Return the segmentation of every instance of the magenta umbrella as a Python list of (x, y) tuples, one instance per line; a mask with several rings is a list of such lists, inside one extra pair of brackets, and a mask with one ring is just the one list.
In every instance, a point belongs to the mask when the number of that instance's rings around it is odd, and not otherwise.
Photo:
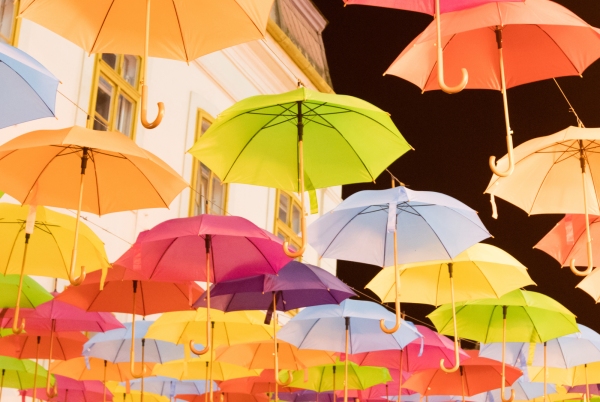
[[(89, 312), (59, 300), (54, 299), (40, 305), (34, 309), (21, 309), (22, 314), (25, 319), (25, 330), (40, 331), (49, 332), (50, 339), (49, 358), (49, 367), (52, 360), (53, 353), (54, 337), (55, 332), (74, 331), (103, 332), (110, 330), (124, 327), (111, 313), (97, 312)], [(10, 327), (14, 318), (14, 309), (7, 309), (0, 312), (0, 322), (3, 327)], [(51, 388), (50, 383), (51, 376), (49, 370), (46, 385), (46, 393), (51, 399), (57, 395), (56, 383), (54, 389)], [(56, 292), (52, 295), (56, 296)]]
[[(38, 399), (48, 401), (52, 399), (56, 399), (60, 401), (75, 402), (94, 402), (113, 401), (112, 393), (106, 388), (101, 381), (80, 381), (63, 376), (55, 375), (56, 382), (58, 391), (57, 396), (51, 397), (46, 393), (46, 389), (42, 388), (38, 389), (36, 393)], [(31, 397), (34, 395), (33, 389), (19, 391), (22, 397), (26, 396)]]

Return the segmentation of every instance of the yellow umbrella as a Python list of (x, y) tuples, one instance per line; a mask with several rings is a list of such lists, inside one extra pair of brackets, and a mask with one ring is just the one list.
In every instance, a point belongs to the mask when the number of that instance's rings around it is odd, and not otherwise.
[[(546, 396), (550, 402), (558, 402), (558, 401), (582, 399), (584, 394), (580, 393), (569, 393), (564, 386), (556, 385), (556, 393), (550, 394)], [(542, 396), (535, 398), (531, 399), (530, 402), (549, 402)]]
[(74, 226), (74, 242), (70, 262), (69, 281), (74, 285), (79, 285), (85, 277), (85, 270), (82, 265), (80, 278), (75, 278), (79, 235), (80, 211), (86, 211), (101, 215), (107, 213), (147, 208), (168, 207), (170, 203), (188, 184), (161, 159), (139, 147), (127, 137), (117, 132), (96, 131), (76, 126), (64, 129), (34, 131), (15, 138), (0, 146), (0, 188), (23, 204), (51, 206), (78, 210)]
[[(551, 367), (547, 368), (547, 382), (571, 386), (591, 384), (600, 383), (600, 362), (596, 362), (583, 365), (579, 365), (571, 368), (557, 368)], [(530, 381), (535, 382), (543, 382), (544, 372), (543, 367), (527, 366)]]
[(157, 394), (151, 393), (132, 390), (127, 392), (125, 387), (119, 386), (114, 389), (113, 394), (113, 402), (170, 402), (170, 398), (166, 396), (162, 396)]
[[(498, 298), (511, 291), (529, 285), (535, 285), (527, 272), (527, 268), (506, 252), (494, 246), (488, 244), (478, 243), (463, 252), (452, 260), (442, 260), (405, 264), (399, 266), (399, 277), (403, 285), (399, 290), (399, 300), (404, 302), (429, 304), (437, 306), (444, 304), (451, 303), (453, 312), (455, 355), (455, 366), (449, 371), (456, 371), (460, 364), (455, 307), (455, 302), (488, 298)], [(366, 286), (376, 294), (384, 302), (393, 302), (396, 298), (396, 270), (392, 267), (386, 267), (377, 274)], [(448, 371), (441, 360), (440, 365), (443, 370)]]
[[(69, 279), (69, 261), (65, 258), (71, 251), (72, 241), (74, 234), (75, 218), (56, 212), (40, 206), (23, 206), (5, 203), (0, 203), (0, 238), (5, 246), (0, 248), (0, 274), (19, 274), (20, 278), (12, 330), (17, 334), (23, 332), (25, 320), (19, 326), (19, 318), (20, 302), (25, 274)], [(80, 240), (77, 247), (77, 251), (81, 265), (86, 267), (87, 271), (94, 271), (102, 269), (105, 273), (109, 265), (103, 243), (88, 226), (82, 224)]]
[[(29, 19), (51, 30), (76, 44), (89, 53), (109, 53), (143, 55), (145, 68), (149, 56), (179, 60), (190, 62), (203, 55), (245, 42), (264, 38), (273, 0), (230, 0), (208, 1), (186, 0), (75, 0), (56, 0), (48, 1), (22, 0), (19, 16)], [(150, 129), (159, 126), (164, 114), (163, 102), (158, 103), (159, 113), (156, 121), (148, 122), (146, 117), (147, 87), (144, 81), (147, 75), (145, 70), (139, 79), (142, 90), (141, 109), (141, 119), (143, 126)]]
[(212, 362), (212, 364), (204, 358), (195, 358), (191, 360), (178, 360), (156, 365), (151, 373), (156, 376), (161, 376), (183, 380), (195, 380), (208, 379), (212, 383), (213, 380), (220, 381), (224, 381), (238, 378), (253, 377), (260, 375), (261, 370), (250, 369), (232, 364), (217, 362)]

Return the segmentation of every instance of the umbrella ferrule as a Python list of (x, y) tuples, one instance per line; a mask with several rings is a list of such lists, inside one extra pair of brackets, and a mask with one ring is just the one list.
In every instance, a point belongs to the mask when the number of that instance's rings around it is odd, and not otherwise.
[(88, 152), (89, 148), (85, 147), (83, 147), (83, 153), (81, 161), (81, 174), (84, 175), (86, 170), (88, 158)]
[(26, 233), (25, 236), (25, 244), (28, 244), (31, 234), (30, 233)]
[(205, 245), (207, 255), (209, 252), (210, 254), (211, 242), (211, 235), (209, 234), (208, 233), (205, 237)]
[(507, 307), (509, 306), (504, 305), (503, 307), (502, 305), (503, 313), (503, 319), (506, 319), (507, 315)]
[(346, 330), (349, 330), (350, 322), (350, 317), (345, 317), (345, 326)]
[(452, 278), (453, 276), (453, 263), (448, 263), (448, 268), (449, 278)]
[(502, 49), (502, 39), (503, 41), (502, 32), (502, 28), (499, 26), (497, 26), (495, 30), (496, 40), (498, 48), (498, 49)]
[(298, 135), (298, 141), (302, 141), (303, 139), (303, 131), (304, 125), (303, 120), (302, 105), (302, 101), (298, 101), (297, 104), (298, 105), (297, 110), (297, 118), (298, 120), (297, 125), (298, 131), (297, 129)]
[(132, 282), (133, 286), (133, 292), (134, 294), (138, 292), (137, 291), (138, 282), (139, 281), (135, 280)]

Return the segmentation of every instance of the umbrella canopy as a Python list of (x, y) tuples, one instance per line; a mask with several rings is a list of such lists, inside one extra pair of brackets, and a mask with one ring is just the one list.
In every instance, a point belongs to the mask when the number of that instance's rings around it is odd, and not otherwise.
[[(299, 308), (327, 304), (338, 304), (344, 300), (356, 295), (351, 288), (336, 277), (323, 269), (313, 265), (301, 263), (297, 261), (291, 261), (286, 265), (275, 275), (267, 274), (217, 283), (211, 289), (211, 307), (223, 311), (258, 310), (272, 310), (273, 298), (271, 293), (276, 292), (277, 300), (276, 311), (287, 311)], [(194, 307), (206, 307), (205, 297), (201, 297), (195, 302)]]
[[(344, 0), (345, 5), (363, 5), (384, 7), (418, 12), (433, 15), (435, 14), (435, 0), (411, 0), (407, 1), (403, 0)], [(462, 10), (479, 6), (491, 2), (488, 0), (468, 0), (450, 1), (440, 0), (440, 13), (444, 13)], [(499, 0), (502, 1), (516, 1), (514, 0)]]
[[(547, 367), (568, 368), (595, 362), (600, 362), (600, 334), (581, 324), (577, 324), (578, 332), (556, 338), (547, 342)], [(532, 366), (543, 366), (543, 348), (541, 344), (535, 344)]]
[[(447, 273), (450, 262), (453, 269), (454, 297), (456, 302), (486, 298), (500, 297), (509, 292), (528, 285), (535, 285), (527, 272), (527, 268), (505, 251), (499, 248), (488, 244), (478, 243), (451, 259), (410, 263), (399, 266), (400, 272), (400, 280), (403, 285), (400, 291), (400, 300), (404, 302), (429, 304), (437, 306), (451, 302), (450, 287), (450, 281)], [(385, 267), (365, 286), (371, 290), (384, 302), (393, 302), (395, 298), (395, 279), (393, 267)]]
[[(80, 381), (95, 380), (104, 381), (116, 381), (120, 382), (135, 378), (131, 375), (129, 363), (111, 363), (101, 359), (82, 357), (77, 358), (64, 361), (54, 361), (50, 366), (51, 371), (56, 374), (71, 378)], [(150, 373), (155, 363), (145, 363), (143, 370), (141, 363), (135, 363), (135, 372), (145, 372)]]
[[(233, 379), (221, 382), (219, 386), (222, 392), (227, 393), (236, 393), (255, 394), (274, 393), (276, 386), (274, 370), (266, 369), (261, 371), (259, 375), (257, 376), (246, 377)], [(297, 388), (292, 388), (284, 386), (277, 386), (279, 392), (293, 392), (299, 389)]]
[[(57, 375), (55, 376), (58, 392), (58, 396), (54, 397), (59, 401), (80, 402), (100, 402), (113, 400), (113, 394), (99, 381), (79, 381), (66, 377)], [(46, 388), (39, 388), (36, 393), (37, 398), (48, 401), (52, 399), (46, 393)], [(33, 389), (20, 391), (21, 396), (33, 397)]]
[[(273, 348), (273, 343), (268, 341), (254, 343), (246, 343), (218, 348), (215, 352), (215, 360), (238, 365), (252, 369), (274, 369)], [(277, 346), (278, 348), (279, 368), (290, 370), (300, 370), (309, 367), (335, 363), (337, 359), (334, 352), (319, 350), (299, 349), (295, 346), (285, 342), (278, 342)]]
[(249, 369), (236, 365), (218, 362), (212, 362), (211, 366), (208, 361), (202, 361), (203, 359), (192, 359), (188, 361), (184, 360), (171, 361), (163, 364), (157, 364), (152, 371), (152, 375), (173, 378), (181, 381), (186, 380), (194, 380), (207, 379), (211, 378), (216, 381), (224, 381), (232, 379), (253, 376), (259, 376), (260, 370)]
[[(568, 368), (561, 368), (547, 367), (547, 381), (551, 383), (560, 384), (567, 386), (573, 386), (597, 383), (600, 382), (600, 362), (596, 362), (592, 363)], [(534, 382), (540, 382), (544, 381), (544, 368), (540, 366), (528, 366), (527, 369), (530, 380)]]
[[(542, 397), (544, 394), (543, 384), (539, 383), (525, 381), (522, 376), (509, 387), (505, 388), (510, 391), (515, 390), (515, 401), (530, 401), (536, 398)], [(477, 395), (473, 398), (478, 402), (496, 402), (501, 400), (500, 389), (489, 391), (483, 394)], [(548, 384), (548, 393), (553, 394), (557, 392), (555, 384)]]
[[(83, 348), (82, 354), (87, 357), (92, 357), (108, 361), (114, 363), (129, 362), (132, 334), (132, 323), (124, 323), (124, 328), (120, 328), (97, 334), (86, 342)], [(142, 339), (144, 339), (144, 346), (143, 350), (145, 362), (160, 363), (164, 363), (168, 361), (182, 359), (185, 357), (184, 346), (168, 342), (151, 339), (145, 339), (148, 329), (154, 322), (152, 321), (138, 321), (136, 324), (137, 331), (135, 334), (136, 352), (134, 362), (141, 362), (142, 358)]]
[[(569, 393), (586, 393), (586, 386), (584, 385), (579, 385), (577, 386), (569, 387), (568, 390)], [(600, 395), (600, 385), (598, 384), (588, 384), (589, 391), (591, 395)]]
[[(33, 308), (48, 301), (52, 300), (52, 295), (45, 290), (39, 283), (27, 276), (23, 277), (22, 296), (20, 300), (20, 307), (25, 308)], [(0, 309), (10, 308), (15, 307), (20, 277), (17, 275), (6, 275), (0, 274)]]
[(113, 402), (170, 402), (170, 399), (168, 397), (155, 394), (147, 392), (141, 393), (141, 391), (134, 391), (126, 392), (126, 389), (120, 387), (116, 389), (113, 395)]
[(19, 49), (4, 43), (0, 43), (0, 86), (4, 89), (0, 95), (0, 104), (3, 112), (0, 116), (0, 128), (6, 127), (42, 118), (55, 116), (55, 105), (57, 89), (59, 81), (49, 70), (31, 56)]
[[(182, 381), (167, 377), (150, 377), (145, 379), (144, 380), (144, 392), (165, 396), (172, 398), (176, 395), (184, 394), (191, 395), (199, 395), (204, 394), (207, 390), (205, 381), (190, 380)], [(129, 388), (136, 391), (141, 391), (141, 379), (130, 381)], [(217, 390), (219, 389), (217, 385), (213, 383), (213, 388)], [(126, 386), (122, 382), (119, 386)]]
[[(16, 335), (12, 335), (0, 338), (0, 355), (8, 356), (20, 359), (28, 359), (47, 358), (52, 350), (52, 359), (61, 360), (65, 360), (80, 357), (84, 345), (89, 339), (80, 332), (61, 332), (51, 335), (45, 331), (32, 331)], [(52, 348), (49, 347), (51, 342), (53, 342)]]
[[(250, 394), (234, 392), (217, 392), (213, 394), (219, 401), (226, 402), (269, 402), (269, 397), (265, 395), (254, 394)], [(206, 395), (184, 395), (177, 395), (178, 399), (190, 402), (206, 402)]]
[[(15, 388), (20, 390), (30, 388), (41, 382), (46, 380), (48, 373), (43, 367), (29, 360), (21, 360), (10, 357), (0, 356), (0, 395), (1, 397), (2, 388)], [(54, 379), (51, 375), (51, 382), (54, 383)]]
[[(348, 389), (363, 390), (375, 385), (392, 381), (392, 378), (387, 368), (378, 367), (360, 366), (353, 363), (349, 363), (347, 381), (344, 373), (345, 367), (345, 363), (338, 363), (334, 365), (327, 365), (308, 368), (304, 371), (297, 371), (291, 372), (294, 378), (289, 387), (294, 387), (313, 390), (318, 392), (338, 390), (344, 389), (345, 380), (347, 382)], [(283, 377), (288, 374), (282, 374)]]
[[(470, 396), (474, 395), (497, 388), (501, 378), (502, 367), (501, 363), (494, 360), (480, 357), (477, 355), (477, 351), (466, 351), (472, 357), (461, 363), (460, 370), (450, 373), (445, 372), (439, 368), (424, 370), (415, 373), (404, 383), (404, 387), (411, 389), (423, 395), (461, 395)], [(512, 385), (522, 374), (520, 370), (511, 366), (506, 366), (506, 386)]]

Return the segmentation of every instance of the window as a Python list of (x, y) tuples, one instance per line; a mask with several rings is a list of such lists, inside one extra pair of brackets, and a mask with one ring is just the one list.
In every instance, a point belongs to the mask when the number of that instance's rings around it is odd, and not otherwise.
[(300, 201), (297, 196), (287, 192), (279, 190), (276, 191), (276, 206), (275, 227), (274, 231), (275, 235), (285, 241), (288, 241), (291, 247), (297, 249), (300, 247), (301, 241), (301, 226), (300, 224), (302, 211)]
[(19, 9), (20, 0), (0, 0), (0, 41), (11, 45), (16, 46), (16, 40), (18, 35), (19, 21), (16, 17)]
[[(205, 165), (194, 158), (191, 183), (194, 185), (191, 192), (190, 211), (190, 216), (194, 216), (205, 213), (216, 215), (226, 215), (228, 189), (228, 185), (224, 183)], [(205, 133), (212, 124), (213, 120), (205, 111), (199, 110), (197, 116), (196, 141)]]
[(92, 129), (104, 131), (118, 131), (133, 139), (136, 125), (137, 104), (140, 98), (140, 93), (138, 89), (139, 76), (141, 69), (142, 60), (139, 56), (110, 54), (106, 53), (97, 56), (94, 78), (94, 86), (92, 90), (91, 109), (90, 116), (93, 116), (88, 125)]

